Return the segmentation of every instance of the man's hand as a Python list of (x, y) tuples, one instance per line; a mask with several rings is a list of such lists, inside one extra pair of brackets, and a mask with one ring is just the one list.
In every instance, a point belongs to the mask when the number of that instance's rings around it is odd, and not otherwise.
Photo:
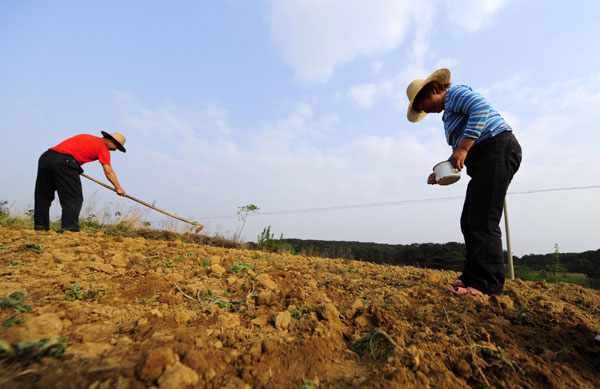
[(125, 196), (127, 194), (126, 193), (120, 185), (116, 175), (114, 171), (111, 166), (106, 164), (102, 164), (105, 175), (108, 180), (112, 183), (115, 188), (116, 193), (121, 196)]
[(427, 181), (428, 184), (433, 185), (437, 184), (436, 176), (435, 173), (431, 173), (428, 178)]

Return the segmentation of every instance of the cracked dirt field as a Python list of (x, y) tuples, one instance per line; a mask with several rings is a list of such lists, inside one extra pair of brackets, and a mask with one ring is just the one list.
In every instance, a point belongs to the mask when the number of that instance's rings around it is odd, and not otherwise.
[[(488, 298), (479, 296), (453, 297), (447, 291), (448, 283), (456, 279), (458, 273), (409, 267), (383, 266), (370, 263), (222, 248), (188, 243), (115, 237), (102, 234), (38, 232), (22, 228), (0, 228), (0, 298), (17, 291), (24, 293), (24, 302), (32, 309), (20, 314), (9, 308), (0, 310), (0, 320), (4, 323), (13, 316), (13, 323), (0, 330), (0, 339), (16, 347), (16, 342), (66, 338), (67, 346), (63, 356), (35, 361), (30, 355), (0, 351), (0, 388), (145, 388), (392, 388), (413, 387), (460, 388), (464, 387), (549, 388), (600, 388), (600, 343), (593, 339), (600, 331), (600, 294), (575, 285), (508, 281), (505, 296)], [(354, 343), (376, 329), (374, 343)], [(362, 357), (349, 347), (361, 344), (366, 347)]]

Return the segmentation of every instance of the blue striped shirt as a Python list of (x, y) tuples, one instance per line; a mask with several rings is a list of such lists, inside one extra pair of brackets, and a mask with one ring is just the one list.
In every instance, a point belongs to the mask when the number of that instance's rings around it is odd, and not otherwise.
[(512, 128), (504, 120), (497, 111), (490, 106), (486, 99), (466, 85), (457, 85), (447, 89), (444, 104), (444, 113), (442, 118), (444, 125), (447, 142), (455, 151), (463, 137), (475, 139), (475, 145), (479, 142), (497, 135), (504, 131), (512, 131)]

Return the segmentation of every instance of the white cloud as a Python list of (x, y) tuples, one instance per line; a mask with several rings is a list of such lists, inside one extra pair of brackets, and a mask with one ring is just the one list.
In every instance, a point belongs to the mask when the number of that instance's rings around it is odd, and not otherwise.
[(470, 33), (474, 32), (493, 22), (494, 15), (507, 4), (510, 0), (444, 0), (446, 13), (448, 19), (451, 24)]
[(372, 64), (372, 69), (374, 74), (377, 75), (380, 73), (383, 67), (383, 62), (379, 61), (373, 61)]
[(442, 58), (438, 60), (436, 67), (437, 68), (452, 68), (458, 64), (460, 64), (459, 63), (458, 59), (454, 58), (446, 57), (447, 58)]
[(281, 52), (283, 59), (295, 72), (297, 79), (307, 81), (327, 82), (339, 65), (346, 63), (361, 55), (374, 55), (395, 49), (404, 43), (406, 36), (412, 37), (411, 62), (421, 65), (428, 55), (430, 36), (436, 21), (446, 19), (461, 31), (472, 33), (493, 22), (493, 17), (501, 8), (507, 4), (509, 0), (464, 0), (460, 1), (440, 0), (414, 0), (394, 1), (374, 0), (367, 3), (361, 0), (342, 0), (312, 1), (294, 0), (280, 1), (270, 0), (267, 18), (270, 26), (271, 37)]
[(377, 85), (373, 83), (369, 83), (367, 84), (363, 84), (351, 87), (349, 91), (350, 96), (358, 106), (364, 109), (368, 109), (372, 107), (375, 102), (377, 91)]
[[(343, 140), (336, 144), (326, 146), (320, 143), (319, 133), (338, 130), (345, 125), (335, 113), (320, 114), (312, 105), (302, 101), (293, 106), (287, 115), (271, 123), (264, 124), (254, 132), (244, 136), (234, 129), (231, 137), (224, 139), (220, 137), (206, 137), (200, 132), (189, 133), (180, 131), (169, 131), (170, 150), (164, 150), (164, 142), (153, 144), (146, 142), (127, 156), (133, 160), (143, 159), (145, 163), (121, 167), (119, 174), (127, 178), (127, 187), (135, 192), (152, 193), (156, 202), (166, 209), (177, 211), (198, 209), (195, 203), (207, 204), (195, 214), (183, 216), (195, 217), (234, 213), (236, 206), (248, 203), (258, 204), (265, 211), (394, 200), (407, 196), (417, 196), (413, 190), (406, 192), (407, 183), (419, 182), (423, 184), (416, 192), (426, 193), (428, 188), (424, 183), (431, 166), (438, 160), (445, 158), (447, 151), (437, 138), (424, 141), (418, 137), (423, 133), (400, 133), (394, 136), (367, 136)], [(147, 109), (130, 112), (127, 120), (131, 123), (145, 122), (151, 129), (166, 125), (161, 108)], [(169, 111), (169, 123), (185, 123), (195, 109), (170, 106)], [(152, 171), (152, 182), (162, 182), (159, 188), (151, 184), (144, 172)], [(224, 220), (223, 225), (233, 231), (235, 221)], [(292, 231), (296, 228), (290, 225), (287, 230)], [(129, 96), (134, 102), (136, 96)]]
[(191, 138), (198, 133), (211, 136), (226, 136), (231, 134), (232, 130), (229, 124), (229, 112), (215, 103), (207, 103), (190, 110), (182, 110), (172, 103), (165, 102), (156, 107), (150, 107), (144, 104), (130, 91), (124, 91), (114, 90), (112, 93), (114, 102), (121, 116), (121, 121), (126, 128), (147, 136), (153, 136), (170, 137), (176, 134), (182, 135), (186, 138)]
[(272, 37), (282, 53), (283, 59), (295, 72), (298, 79), (303, 80), (326, 82), (332, 75), (336, 66), (349, 61), (360, 55), (368, 55), (393, 49), (403, 42), (411, 19), (411, 15), (417, 1), (373, 1), (366, 3), (360, 0), (345, 0), (309, 1), (291, 0), (289, 1), (271, 1), (268, 17)]

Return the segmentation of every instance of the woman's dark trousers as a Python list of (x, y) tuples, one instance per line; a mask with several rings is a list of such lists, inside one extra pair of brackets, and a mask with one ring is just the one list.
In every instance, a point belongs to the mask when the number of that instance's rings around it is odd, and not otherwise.
[(500, 225), (506, 193), (509, 185), (521, 162), (521, 147), (512, 132), (503, 132), (492, 138), (482, 141), (471, 148), (468, 153), (465, 162), (467, 173), (471, 178), (468, 187), (461, 217), (461, 229), (464, 236), (466, 249), (466, 258), (463, 272), (460, 278), (465, 285), (475, 288), (487, 294), (502, 294), (505, 280), (504, 261)]
[(47, 150), (40, 158), (38, 164), (38, 170), (35, 188), (34, 223), (35, 230), (49, 230), (49, 214), (50, 206), (55, 197), (55, 190), (58, 194), (62, 209), (61, 230), (79, 231), (79, 227), (78, 220), (83, 201), (82, 188), (80, 177), (80, 173), (83, 172), (79, 164), (72, 155), (59, 153), (52, 150)]

